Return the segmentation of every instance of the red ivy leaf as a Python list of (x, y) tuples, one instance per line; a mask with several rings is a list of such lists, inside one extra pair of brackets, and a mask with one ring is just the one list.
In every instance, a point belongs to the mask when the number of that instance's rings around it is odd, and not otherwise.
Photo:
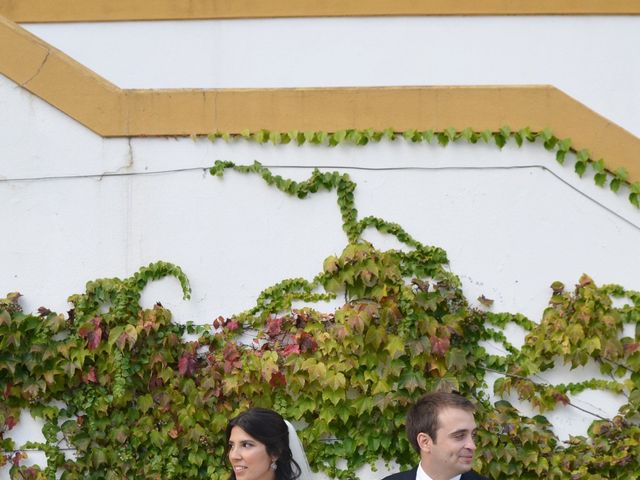
[(240, 360), (240, 354), (237, 349), (235, 343), (228, 342), (225, 346), (223, 350), (224, 364), (224, 369), (226, 373), (230, 373), (236, 368), (241, 368), (242, 364)]
[(226, 322), (224, 318), (225, 317), (219, 316), (213, 322), (213, 326), (215, 329), (219, 329), (220, 327), (224, 326)]
[(99, 345), (101, 341), (102, 337), (102, 330), (100, 327), (96, 327), (94, 331), (88, 333), (87, 338), (88, 346), (89, 350), (95, 350)]
[(570, 401), (567, 395), (564, 394), (559, 392), (553, 393), (553, 397), (556, 402), (561, 403), (565, 405), (569, 404)]
[(309, 352), (307, 351), (315, 352), (318, 346), (317, 343), (311, 334), (304, 332), (299, 333), (298, 344), (300, 345), (302, 352)]
[(342, 325), (336, 325), (334, 329), (333, 330), (333, 334), (337, 339), (341, 340), (345, 338), (348, 334), (348, 332), (346, 328)]
[(450, 346), (450, 342), (448, 338), (441, 338), (433, 336), (430, 337), (431, 349), (432, 353), (439, 356), (444, 356), (448, 351)]
[(179, 360), (178, 364), (178, 368), (179, 372), (182, 376), (193, 376), (195, 371), (196, 363), (196, 359), (194, 353), (185, 353)]
[(299, 354), (300, 352), (300, 345), (296, 344), (289, 344), (283, 349), (282, 354), (285, 358), (286, 357), (292, 354)]
[(156, 363), (160, 363), (162, 367), (166, 367), (167, 363), (164, 356), (161, 352), (156, 352), (158, 353), (153, 354), (150, 360), (150, 365), (152, 366), (156, 364)]
[(235, 320), (231, 320), (226, 323), (226, 328), (231, 331), (233, 331), (239, 328), (239, 323)]
[(145, 318), (141, 318), (138, 324), (145, 332), (147, 334), (148, 334), (153, 330), (157, 330), (158, 326), (157, 321), (155, 315), (150, 315), (150, 319), (149, 317)]
[(7, 399), (11, 394), (13, 385), (11, 382), (7, 383), (7, 384), (3, 393), (4, 398)]
[(97, 382), (97, 378), (95, 370), (96, 369), (92, 366), (89, 370), (83, 377), (85, 383), (95, 383)]
[(10, 415), (6, 417), (5, 422), (4, 422), (7, 429), (8, 430), (10, 430), (14, 428), (17, 423), (17, 422), (14, 417)]
[(267, 321), (267, 334), (272, 338), (277, 336), (281, 334), (282, 330), (283, 318), (275, 318)]
[(273, 387), (282, 387), (286, 386), (286, 379), (283, 373), (279, 371), (277, 371), (272, 373), (271, 379), (269, 380), (269, 384)]
[(22, 459), (27, 458), (27, 455), (23, 452), (16, 452), (13, 457), (12, 460), (13, 465), (17, 467), (19, 467), (20, 463)]
[(124, 332), (116, 339), (116, 345), (122, 350), (128, 343), (129, 348), (133, 348), (137, 340), (138, 334), (134, 326), (132, 325), (127, 325)]
[(93, 328), (89, 325), (85, 324), (78, 330), (78, 335), (83, 338), (87, 339), (88, 346), (89, 350), (95, 350), (101, 342), (103, 331), (101, 327), (102, 318), (99, 316), (95, 316), (91, 321)]
[(303, 328), (309, 320), (309, 316), (307, 312), (294, 310), (293, 313), (293, 318), (295, 322), (295, 326), (298, 328)]

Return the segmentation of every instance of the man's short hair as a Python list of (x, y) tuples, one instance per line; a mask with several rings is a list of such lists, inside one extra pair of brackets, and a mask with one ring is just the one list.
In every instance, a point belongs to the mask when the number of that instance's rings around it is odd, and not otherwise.
[(438, 392), (426, 394), (418, 400), (410, 409), (407, 415), (406, 424), (406, 430), (409, 441), (415, 450), (419, 453), (420, 449), (417, 439), (418, 433), (424, 433), (430, 436), (433, 442), (436, 443), (437, 430), (439, 429), (438, 417), (440, 412), (447, 408), (452, 408), (459, 409), (471, 412), (475, 412), (475, 407), (473, 403), (461, 395), (456, 393)]

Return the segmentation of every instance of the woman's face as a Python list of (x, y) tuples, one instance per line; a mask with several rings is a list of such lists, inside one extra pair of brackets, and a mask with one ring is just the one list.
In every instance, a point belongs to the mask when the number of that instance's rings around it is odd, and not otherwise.
[(275, 480), (275, 471), (271, 469), (271, 463), (278, 459), (269, 455), (265, 445), (251, 436), (238, 426), (234, 426), (231, 431), (229, 439), (229, 448), (228, 457), (234, 471), (235, 475), (238, 480)]

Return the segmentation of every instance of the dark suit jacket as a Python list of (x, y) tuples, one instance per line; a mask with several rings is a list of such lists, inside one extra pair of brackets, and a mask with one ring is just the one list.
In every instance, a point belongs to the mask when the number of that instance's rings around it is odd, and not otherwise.
[[(386, 477), (382, 480), (415, 480), (416, 478), (417, 466), (411, 470), (398, 473)], [(488, 480), (487, 478), (480, 475), (472, 470), (463, 474), (461, 477), (461, 480)]]

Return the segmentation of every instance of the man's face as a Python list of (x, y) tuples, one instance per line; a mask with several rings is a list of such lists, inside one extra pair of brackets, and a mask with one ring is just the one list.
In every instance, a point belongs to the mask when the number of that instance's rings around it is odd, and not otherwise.
[(435, 439), (431, 439), (428, 435), (422, 433), (418, 435), (418, 440), (421, 450), (422, 465), (428, 475), (434, 480), (448, 480), (457, 475), (468, 471), (472, 469), (473, 456), (476, 448), (473, 438), (476, 428), (473, 412), (455, 408), (444, 408), (438, 415), (438, 428)]

